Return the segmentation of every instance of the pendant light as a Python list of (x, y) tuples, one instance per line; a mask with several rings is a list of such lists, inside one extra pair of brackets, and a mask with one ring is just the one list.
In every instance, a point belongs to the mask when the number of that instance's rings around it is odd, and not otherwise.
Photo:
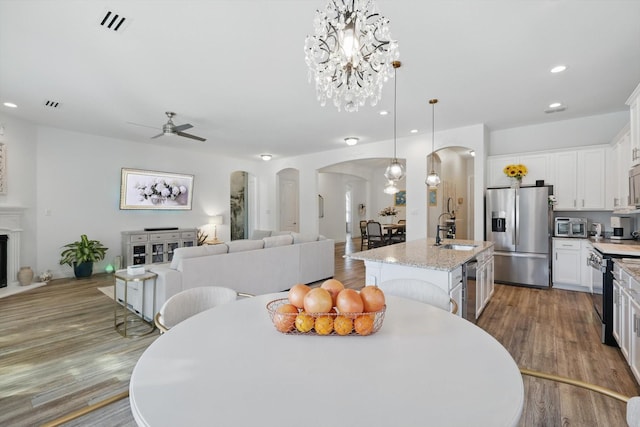
[(393, 181), (388, 181), (383, 190), (385, 194), (394, 194), (398, 193), (399, 189), (398, 189)]
[(397, 147), (396, 135), (397, 121), (396, 113), (397, 107), (397, 77), (396, 71), (401, 65), (401, 61), (393, 61), (394, 75), (394, 153), (390, 163), (384, 174), (388, 181), (395, 183), (405, 178), (404, 166), (398, 161), (396, 149)]
[(432, 106), (432, 141), (431, 164), (431, 171), (425, 180), (425, 184), (429, 186), (429, 188), (435, 188), (439, 185), (441, 181), (439, 176), (435, 171), (434, 167), (435, 149), (435, 104), (438, 103), (438, 99), (432, 99), (428, 101)]

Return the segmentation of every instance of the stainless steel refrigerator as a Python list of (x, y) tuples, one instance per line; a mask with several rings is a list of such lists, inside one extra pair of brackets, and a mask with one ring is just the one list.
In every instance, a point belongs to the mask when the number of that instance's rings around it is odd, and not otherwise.
[(495, 243), (494, 270), (495, 282), (540, 287), (551, 287), (550, 272), (550, 256), (552, 225), (552, 214), (547, 197), (553, 194), (553, 186), (527, 186), (518, 188), (491, 188), (486, 190), (485, 209), (485, 230), (486, 240)]

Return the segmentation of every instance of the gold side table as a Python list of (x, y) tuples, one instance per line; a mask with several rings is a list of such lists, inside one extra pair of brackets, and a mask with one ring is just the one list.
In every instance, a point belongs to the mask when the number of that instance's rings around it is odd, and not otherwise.
[[(116, 282), (114, 285), (114, 300), (115, 304), (114, 313), (114, 327), (122, 336), (127, 337), (131, 336), (134, 337), (147, 335), (155, 329), (155, 325), (153, 319), (155, 313), (156, 285), (157, 274), (149, 271), (145, 272), (144, 274), (134, 275), (127, 274), (127, 270), (120, 270), (115, 273)], [(127, 299), (129, 281), (140, 283), (141, 301), (141, 311), (139, 315), (129, 309)], [(153, 301), (152, 305), (153, 309), (150, 321), (145, 320), (144, 315), (144, 301), (145, 295), (144, 288), (147, 286), (153, 286)], [(119, 302), (117, 296), (117, 281), (118, 279), (124, 282), (124, 298), (122, 302)], [(131, 324), (142, 324), (145, 326), (143, 330), (134, 332), (128, 331), (128, 325)], [(123, 308), (123, 312), (119, 317), (118, 312), (119, 308)], [(134, 315), (129, 318), (129, 314)]]

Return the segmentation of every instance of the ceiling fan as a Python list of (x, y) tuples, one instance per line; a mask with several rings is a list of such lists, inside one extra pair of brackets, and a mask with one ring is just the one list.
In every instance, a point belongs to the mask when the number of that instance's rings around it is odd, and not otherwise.
[(173, 112), (165, 112), (168, 118), (168, 122), (162, 126), (163, 132), (150, 138), (157, 138), (164, 135), (176, 135), (200, 141), (205, 141), (207, 139), (184, 132), (182, 131), (194, 127), (190, 124), (175, 125), (171, 119), (177, 114)]

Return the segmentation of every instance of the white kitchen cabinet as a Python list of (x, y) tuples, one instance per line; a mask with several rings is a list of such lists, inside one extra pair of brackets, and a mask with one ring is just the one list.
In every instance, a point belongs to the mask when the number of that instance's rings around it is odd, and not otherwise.
[(631, 146), (629, 125), (626, 125), (613, 140), (606, 163), (606, 210), (627, 209), (629, 202), (629, 171), (631, 167)]
[(605, 209), (605, 165), (606, 151), (605, 147), (593, 148), (559, 152), (555, 153), (554, 172), (554, 192), (557, 202), (553, 210), (596, 210)]
[(544, 180), (546, 185), (552, 181), (551, 175), (552, 171), (550, 160), (550, 155), (547, 153), (529, 153), (527, 154), (490, 156), (487, 160), (487, 187), (505, 187), (511, 185), (511, 181), (503, 172), (504, 167), (510, 164), (522, 164), (526, 166), (528, 171), (527, 175), (522, 179), (522, 185), (535, 185), (537, 180)]
[(630, 107), (630, 139), (631, 159), (632, 165), (640, 164), (640, 83), (625, 103)]
[(614, 278), (613, 285), (613, 335), (617, 342), (625, 359), (629, 362), (630, 331), (634, 328), (631, 328), (632, 317), (630, 317), (630, 300), (629, 295), (623, 282)]
[(557, 288), (587, 292), (591, 292), (591, 275), (586, 263), (589, 241), (585, 239), (557, 238), (553, 238), (552, 269), (553, 270), (552, 277), (553, 286)]
[(640, 306), (637, 301), (633, 299), (629, 299), (629, 343), (629, 356), (628, 361), (632, 372), (635, 376), (636, 380), (640, 382)]
[(476, 274), (476, 319), (479, 318), (484, 309), (488, 303), (493, 293), (494, 287), (493, 267), (494, 263), (493, 254), (493, 248), (492, 248), (478, 255), (477, 259)]

